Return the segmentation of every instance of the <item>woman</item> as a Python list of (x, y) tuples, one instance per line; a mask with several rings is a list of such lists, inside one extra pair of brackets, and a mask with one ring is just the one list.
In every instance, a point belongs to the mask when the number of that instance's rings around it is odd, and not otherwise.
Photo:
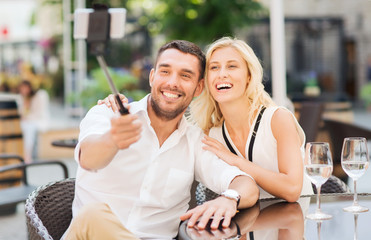
[[(236, 166), (253, 177), (261, 189), (260, 198), (275, 196), (291, 202), (296, 201), (301, 194), (307, 194), (313, 191), (309, 180), (303, 177), (303, 163), (305, 135), (292, 113), (285, 108), (276, 106), (262, 85), (263, 71), (261, 64), (251, 48), (243, 41), (226, 37), (218, 40), (210, 45), (206, 54), (205, 90), (190, 106), (191, 116), (200, 127), (209, 134), (205, 138), (206, 149), (213, 152), (229, 164)], [(248, 159), (248, 153), (254, 125), (258, 115), (263, 107), (267, 108), (263, 112), (257, 131), (251, 155), (253, 159)], [(237, 155), (231, 153), (226, 146), (228, 141)], [(226, 137), (226, 141), (223, 137), (223, 127)]]
[[(200, 126), (208, 136), (204, 136), (205, 149), (213, 152), (226, 162), (239, 168), (252, 176), (260, 188), (260, 198), (278, 197), (291, 202), (297, 201), (300, 195), (313, 193), (310, 181), (304, 177), (304, 169), (303, 164), (305, 135), (293, 114), (285, 108), (277, 106), (265, 90), (262, 82), (263, 72), (261, 64), (251, 48), (244, 41), (225, 37), (216, 41), (210, 45), (206, 54), (207, 59), (205, 73), (205, 89), (201, 95), (191, 103), (190, 112), (190, 119)], [(254, 128), (256, 122), (260, 122), (252, 146), (250, 146)], [(255, 121), (264, 107), (260, 121)], [(107, 106), (111, 106), (109, 99), (113, 102), (111, 98), (106, 98)]]
[[(191, 116), (200, 127), (209, 134), (205, 138), (206, 149), (213, 152), (228, 163), (238, 167), (252, 176), (260, 187), (260, 198), (275, 196), (291, 202), (296, 201), (301, 194), (307, 194), (313, 191), (309, 180), (303, 176), (303, 164), (305, 135), (292, 113), (285, 108), (276, 106), (262, 85), (263, 71), (261, 64), (251, 48), (243, 41), (226, 37), (218, 40), (210, 45), (206, 54), (205, 90), (190, 106)], [(248, 153), (254, 125), (262, 106), (266, 108), (261, 117), (260, 124), (257, 130), (252, 152), (252, 159), (248, 159)], [(227, 147), (227, 140), (237, 155), (231, 153)], [(223, 137), (223, 127), (226, 137), (226, 141)]]
[(49, 98), (48, 94), (45, 90), (41, 89), (35, 91), (31, 85), (30, 81), (24, 80), (18, 85), (18, 91), (22, 97), (21, 114), (21, 126), (23, 134), (24, 142), (24, 158), (27, 163), (31, 162), (34, 157), (36, 157), (37, 137), (38, 132), (44, 130), (48, 127), (49, 121)]

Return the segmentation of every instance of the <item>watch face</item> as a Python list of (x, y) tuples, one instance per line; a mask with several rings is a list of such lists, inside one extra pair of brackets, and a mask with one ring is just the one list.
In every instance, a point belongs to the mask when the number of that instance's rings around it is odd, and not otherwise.
[(224, 192), (223, 193), (224, 196), (236, 199), (236, 200), (240, 198), (240, 196), (237, 191), (230, 189), (229, 189)]

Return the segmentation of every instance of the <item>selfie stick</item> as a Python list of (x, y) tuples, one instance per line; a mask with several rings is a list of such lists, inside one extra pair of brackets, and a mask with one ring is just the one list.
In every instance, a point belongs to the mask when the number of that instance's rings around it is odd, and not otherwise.
[[(112, 79), (109, 74), (107, 65), (103, 57), (106, 49), (106, 44), (111, 36), (112, 35), (111, 26), (111, 20), (117, 25), (122, 22), (125, 17), (125, 11), (116, 12), (116, 14), (112, 13), (113, 15), (112, 19), (107, 5), (101, 4), (94, 4), (92, 9), (78, 12), (75, 14), (76, 18), (75, 24), (75, 38), (84, 38), (86, 34), (86, 40), (89, 46), (89, 50), (91, 54), (95, 55), (97, 59), (100, 66), (103, 70), (111, 90), (115, 97), (116, 102), (119, 107), (119, 111), (122, 116), (129, 113), (128, 109), (124, 107), (120, 98), (119, 93), (114, 84)], [(124, 34), (121, 31), (115, 32), (115, 26), (112, 26), (114, 32), (113, 36), (119, 35), (120, 36)]]
[(119, 111), (121, 115), (129, 114), (129, 113), (128, 109), (124, 107), (120, 98), (118, 91), (115, 86), (112, 79), (109, 74), (106, 63), (103, 57), (104, 56), (98, 55), (97, 58), (98, 62), (100, 66), (103, 70), (110, 87), (115, 97), (115, 99), (119, 107)]

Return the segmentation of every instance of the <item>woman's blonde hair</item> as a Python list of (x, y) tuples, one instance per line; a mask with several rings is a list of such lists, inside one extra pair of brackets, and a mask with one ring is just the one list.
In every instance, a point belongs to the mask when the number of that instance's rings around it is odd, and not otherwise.
[(222, 114), (218, 103), (214, 99), (210, 93), (207, 82), (208, 76), (208, 68), (211, 55), (218, 49), (229, 47), (233, 48), (239, 52), (241, 56), (245, 61), (248, 69), (248, 76), (245, 78), (250, 78), (245, 92), (248, 102), (246, 109), (240, 111), (248, 111), (249, 123), (251, 125), (254, 118), (254, 112), (261, 104), (267, 107), (275, 105), (272, 99), (264, 89), (264, 85), (262, 84), (263, 74), (263, 70), (259, 60), (252, 49), (244, 41), (228, 37), (224, 37), (212, 43), (208, 48), (206, 55), (205, 87), (205, 88), (201, 95), (192, 102), (190, 106), (190, 120), (194, 122), (205, 131), (209, 131), (213, 127), (221, 126), (224, 120), (224, 118)]

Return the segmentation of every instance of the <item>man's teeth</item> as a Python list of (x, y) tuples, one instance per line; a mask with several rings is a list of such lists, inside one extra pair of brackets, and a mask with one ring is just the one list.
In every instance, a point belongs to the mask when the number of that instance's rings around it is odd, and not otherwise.
[(174, 94), (167, 92), (162, 93), (167, 97), (170, 98), (176, 98), (179, 96), (176, 94)]
[(223, 84), (218, 84), (217, 87), (218, 90), (223, 89), (228, 89), (232, 87), (232, 85), (227, 83), (221, 83)]

